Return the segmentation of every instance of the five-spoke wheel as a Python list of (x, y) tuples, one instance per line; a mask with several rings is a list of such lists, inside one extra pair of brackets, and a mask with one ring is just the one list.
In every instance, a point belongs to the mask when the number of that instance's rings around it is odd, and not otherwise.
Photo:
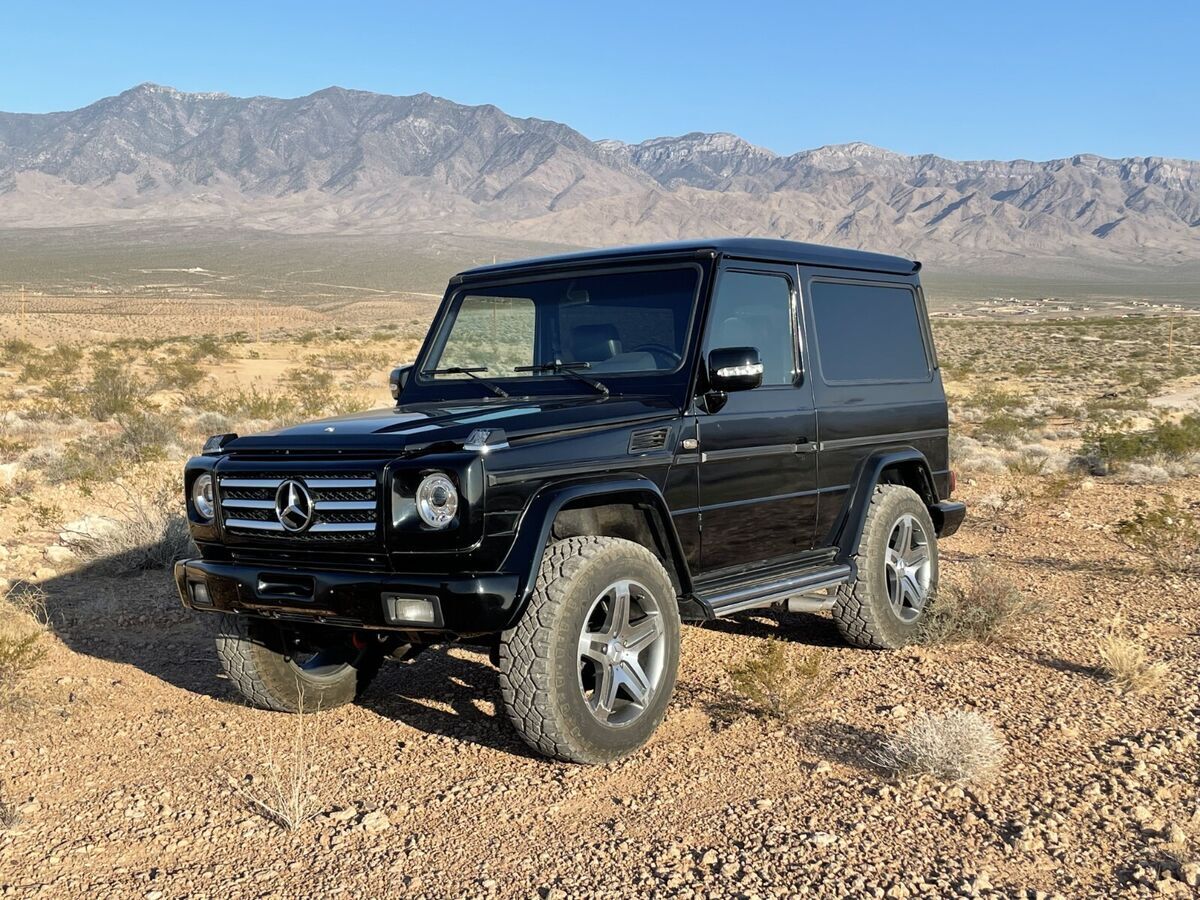
[(579, 638), (579, 687), (591, 713), (601, 723), (616, 726), (627, 725), (644, 714), (662, 680), (664, 669), (666, 631), (658, 601), (648, 589), (636, 581), (620, 580), (610, 585), (595, 599), (584, 622), (584, 629)]

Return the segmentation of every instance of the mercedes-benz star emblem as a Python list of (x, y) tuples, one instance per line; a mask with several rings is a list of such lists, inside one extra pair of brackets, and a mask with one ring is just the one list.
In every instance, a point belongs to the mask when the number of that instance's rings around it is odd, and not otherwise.
[(315, 507), (311, 494), (302, 481), (290, 479), (282, 482), (276, 492), (274, 508), (279, 522), (287, 532), (302, 532), (310, 526), (314, 517)]

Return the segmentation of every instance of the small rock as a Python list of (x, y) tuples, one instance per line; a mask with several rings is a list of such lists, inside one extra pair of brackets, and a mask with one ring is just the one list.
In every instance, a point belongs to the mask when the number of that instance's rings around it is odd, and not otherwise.
[(894, 719), (900, 719), (904, 718), (909, 714), (907, 709), (904, 705), (900, 704), (891, 708), (889, 711), (890, 716)]
[(56, 565), (66, 565), (75, 561), (75, 555), (69, 548), (56, 544), (45, 548), (44, 555), (47, 561)]
[(380, 810), (376, 810), (363, 816), (359, 823), (360, 827), (368, 833), (379, 833), (391, 827), (391, 823), (384, 812)]
[(829, 762), (823, 760), (818, 762), (814, 768), (814, 774), (825, 774), (831, 771), (832, 767)]
[(835, 835), (824, 832), (816, 832), (809, 837), (811, 842), (819, 846), (827, 846), (836, 843), (838, 839)]
[(774, 805), (774, 801), (767, 798), (763, 798), (755, 801), (755, 806), (757, 809), (770, 810)]
[(336, 822), (347, 822), (356, 818), (358, 814), (357, 810), (353, 808), (345, 808), (332, 811), (327, 814), (328, 818)]
[(712, 866), (716, 864), (718, 860), (718, 855), (715, 850), (710, 849), (704, 853), (700, 860), (700, 865), (707, 866)]
[(55, 569), (47, 567), (38, 567), (33, 574), (33, 579), (36, 581), (47, 581), (57, 577), (58, 573)]

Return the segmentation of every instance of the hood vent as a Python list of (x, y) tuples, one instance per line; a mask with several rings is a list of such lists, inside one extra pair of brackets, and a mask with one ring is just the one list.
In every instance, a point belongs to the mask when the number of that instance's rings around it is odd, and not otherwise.
[(670, 432), (670, 428), (665, 427), (634, 432), (631, 436), (629, 446), (629, 453), (633, 454), (665, 449)]

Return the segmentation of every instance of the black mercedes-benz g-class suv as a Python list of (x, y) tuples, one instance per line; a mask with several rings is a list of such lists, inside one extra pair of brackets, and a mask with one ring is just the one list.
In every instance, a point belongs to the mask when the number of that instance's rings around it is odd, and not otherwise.
[(427, 645), (461, 641), (490, 646), (508, 715), (528, 744), (550, 757), (592, 763), (614, 760), (642, 745), (661, 722), (676, 682), (682, 619), (702, 622), (759, 606), (830, 611), (847, 640), (862, 647), (897, 648), (913, 636), (938, 580), (937, 539), (953, 533), (965, 515), (948, 464), (947, 408), (915, 262), (903, 258), (774, 240), (723, 239), (589, 252), (474, 269), (453, 277), (416, 362), (392, 372), (393, 408), (325, 420), (255, 436), (217, 435), (185, 467), (189, 523), (201, 556), (176, 565), (178, 588), (187, 607), (219, 613), (217, 652), (230, 679), (254, 704), (281, 711), (326, 709), (355, 699), (387, 656), (405, 659)]

